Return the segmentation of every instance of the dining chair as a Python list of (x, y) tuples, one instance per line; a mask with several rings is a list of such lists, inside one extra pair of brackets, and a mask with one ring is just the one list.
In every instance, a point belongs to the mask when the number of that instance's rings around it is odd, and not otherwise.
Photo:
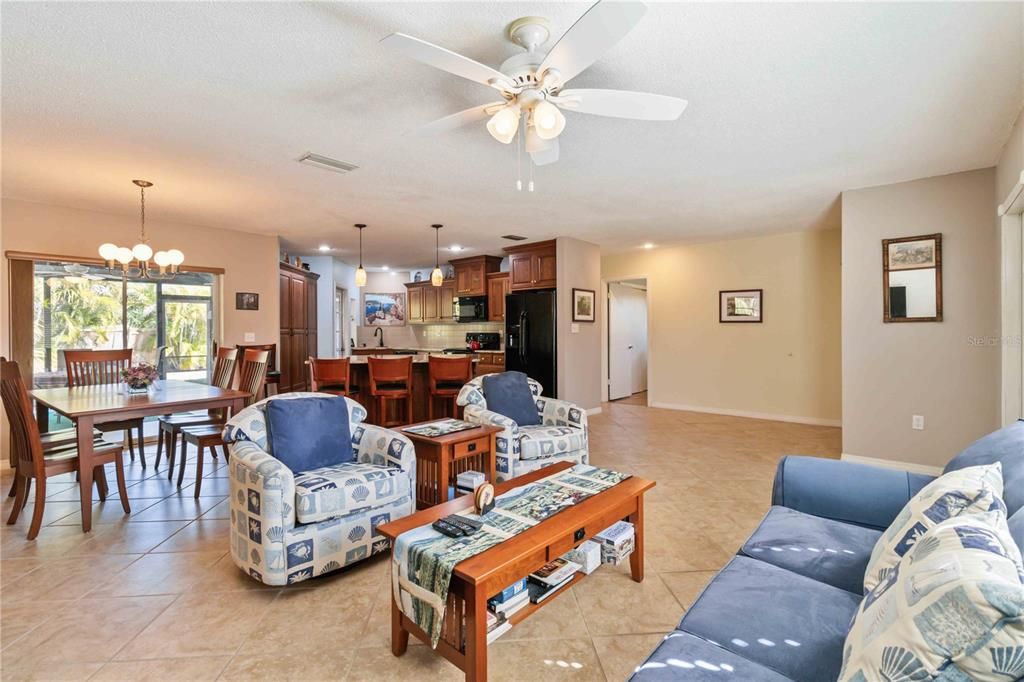
[[(64, 350), (69, 387), (117, 384), (121, 382), (121, 371), (131, 365), (133, 349), (121, 350), (94, 350), (90, 351), (74, 350)], [(135, 460), (135, 446), (132, 431), (137, 430), (139, 446), (139, 455), (142, 466), (146, 468), (143, 427), (143, 417), (103, 423), (95, 425), (101, 432), (124, 431), (128, 445), (131, 461)]]
[(447, 406), (451, 404), (450, 417), (459, 418), (459, 408), (456, 403), (457, 397), (463, 386), (472, 379), (473, 367), (473, 355), (465, 355), (449, 357), (433, 355), (428, 357), (428, 416), (431, 420), (435, 418), (434, 409), (437, 400), (442, 399), (446, 405), (445, 416), (449, 416)]
[[(49, 477), (79, 471), (78, 451), (75, 445), (45, 448), (35, 418), (31, 400), (17, 363), (0, 358), (0, 394), (11, 429), (13, 449), (16, 456), (15, 477), (16, 495), (7, 524), (13, 525), (26, 506), (31, 482), (35, 481), (35, 498), (32, 518), (28, 531), (27, 540), (34, 540), (39, 533), (46, 501), (46, 481)], [(100, 500), (106, 502), (108, 490), (104, 464), (113, 462), (115, 466), (118, 490), (125, 515), (131, 512), (126, 490), (122, 445), (102, 442), (94, 447), (96, 465), (94, 474)]]
[[(200, 495), (203, 471), (204, 450), (209, 449), (211, 456), (217, 458), (215, 447), (219, 446), (227, 462), (227, 451), (222, 438), (223, 422), (184, 427), (181, 432), (183, 438), (182, 442), (177, 487), (182, 486), (187, 458), (187, 444), (191, 443), (197, 447), (196, 479), (194, 497), (198, 499)], [(242, 358), (238, 390), (248, 393), (249, 397), (245, 399), (245, 407), (259, 401), (259, 392), (264, 382), (269, 364), (269, 350), (246, 350)]]
[(269, 386), (274, 385), (276, 394), (280, 382), (281, 374), (277, 367), (277, 344), (271, 343), (269, 344), (237, 344), (236, 347), (241, 354), (248, 350), (254, 350), (267, 351), (269, 354), (268, 366), (263, 385), (263, 398), (269, 397)]
[(350, 366), (350, 358), (316, 358), (309, 356), (307, 363), (309, 368), (310, 382), (310, 391), (317, 392), (329, 393), (334, 395), (352, 397), (360, 392), (358, 387), (351, 384)]
[[(158, 438), (155, 467), (159, 467), (163, 450), (166, 443), (168, 467), (168, 480), (172, 479), (176, 454), (178, 438), (183, 428), (189, 426), (197, 426), (215, 423), (222, 423), (226, 420), (224, 407), (210, 410), (200, 410), (162, 417), (159, 421)], [(237, 348), (221, 347), (216, 349), (216, 356), (211, 385), (225, 390), (232, 388), (238, 354)]]
[[(383, 358), (367, 357), (369, 381), (369, 393), (374, 402), (377, 425), (384, 427), (413, 423), (412, 378), (412, 356), (395, 358)], [(388, 402), (405, 401), (405, 421), (399, 418), (389, 421), (387, 411)]]

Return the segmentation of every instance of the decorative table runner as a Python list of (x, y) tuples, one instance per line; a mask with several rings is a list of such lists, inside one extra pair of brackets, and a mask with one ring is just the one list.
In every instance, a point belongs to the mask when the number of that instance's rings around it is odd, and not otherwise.
[(613, 486), (630, 477), (626, 474), (578, 463), (572, 467), (530, 484), (515, 488), (497, 497), (494, 509), (481, 517), (462, 511), (466, 517), (480, 519), (484, 526), (470, 537), (452, 538), (435, 531), (429, 524), (406, 532), (397, 537), (392, 556), (392, 569), (394, 597), (402, 612), (430, 636), (432, 647), (436, 647), (440, 636), (451, 576), (454, 566), (460, 562), (481, 553), (507, 539), (524, 531), (559, 512)]

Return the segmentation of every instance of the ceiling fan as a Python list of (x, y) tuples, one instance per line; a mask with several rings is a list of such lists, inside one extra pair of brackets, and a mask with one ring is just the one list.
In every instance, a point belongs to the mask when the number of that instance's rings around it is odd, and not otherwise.
[(507, 59), (497, 70), (444, 48), (402, 33), (394, 33), (384, 38), (382, 43), (420, 62), (496, 89), (502, 99), (461, 111), (428, 124), (426, 130), (440, 132), (487, 120), (486, 128), (497, 141), (508, 144), (515, 140), (520, 128), (525, 128), (525, 148), (535, 165), (553, 164), (559, 157), (558, 137), (567, 122), (561, 110), (612, 117), (655, 121), (677, 119), (688, 104), (685, 100), (669, 96), (639, 92), (605, 89), (563, 89), (564, 85), (591, 65), (632, 30), (646, 12), (646, 6), (639, 2), (610, 2), (598, 1), (545, 53), (539, 50), (550, 38), (549, 21), (540, 17), (523, 17), (508, 25), (507, 38), (527, 51)]

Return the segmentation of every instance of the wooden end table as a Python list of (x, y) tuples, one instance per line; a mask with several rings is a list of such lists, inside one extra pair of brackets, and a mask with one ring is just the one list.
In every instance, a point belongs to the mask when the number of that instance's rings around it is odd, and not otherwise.
[[(454, 486), (459, 473), (470, 470), (481, 471), (488, 482), (495, 483), (496, 434), (502, 431), (501, 427), (489, 425), (480, 425), (473, 428), (437, 437), (429, 437), (405, 431), (408, 427), (400, 427), (400, 431), (414, 443), (417, 462), (416, 467), (416, 497), (417, 511), (448, 501), (448, 486)], [(408, 425), (417, 426), (437, 420)]]
[[(475, 556), (456, 564), (453, 570), (441, 637), (435, 651), (464, 671), (466, 681), (482, 682), (487, 679), (487, 599), (620, 520), (627, 520), (635, 526), (635, 548), (629, 559), (632, 579), (642, 583), (644, 576), (644, 543), (643, 494), (655, 485), (654, 481), (631, 477), (608, 489), (596, 494)], [(463, 496), (377, 527), (377, 531), (394, 542), (401, 533), (430, 524), (437, 519), (473, 508), (473, 497)], [(392, 613), (391, 642), (393, 656), (402, 656), (406, 651), (410, 633), (429, 645), (430, 637), (399, 610), (392, 593)], [(561, 462), (496, 485), (496, 494), (542, 479), (572, 466), (570, 462)], [(567, 585), (540, 604), (529, 603), (508, 619), (514, 626), (588, 576), (579, 571)]]

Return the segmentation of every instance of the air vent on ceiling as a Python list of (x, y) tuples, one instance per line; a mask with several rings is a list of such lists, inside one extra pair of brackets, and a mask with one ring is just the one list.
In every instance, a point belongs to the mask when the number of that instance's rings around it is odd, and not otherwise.
[(522, 241), (528, 238), (520, 235), (510, 234), (508, 235), (503, 235), (502, 238), (505, 239), (515, 241)]
[(339, 173), (347, 173), (359, 168), (356, 165), (309, 152), (307, 152), (297, 159), (299, 163), (305, 164)]

